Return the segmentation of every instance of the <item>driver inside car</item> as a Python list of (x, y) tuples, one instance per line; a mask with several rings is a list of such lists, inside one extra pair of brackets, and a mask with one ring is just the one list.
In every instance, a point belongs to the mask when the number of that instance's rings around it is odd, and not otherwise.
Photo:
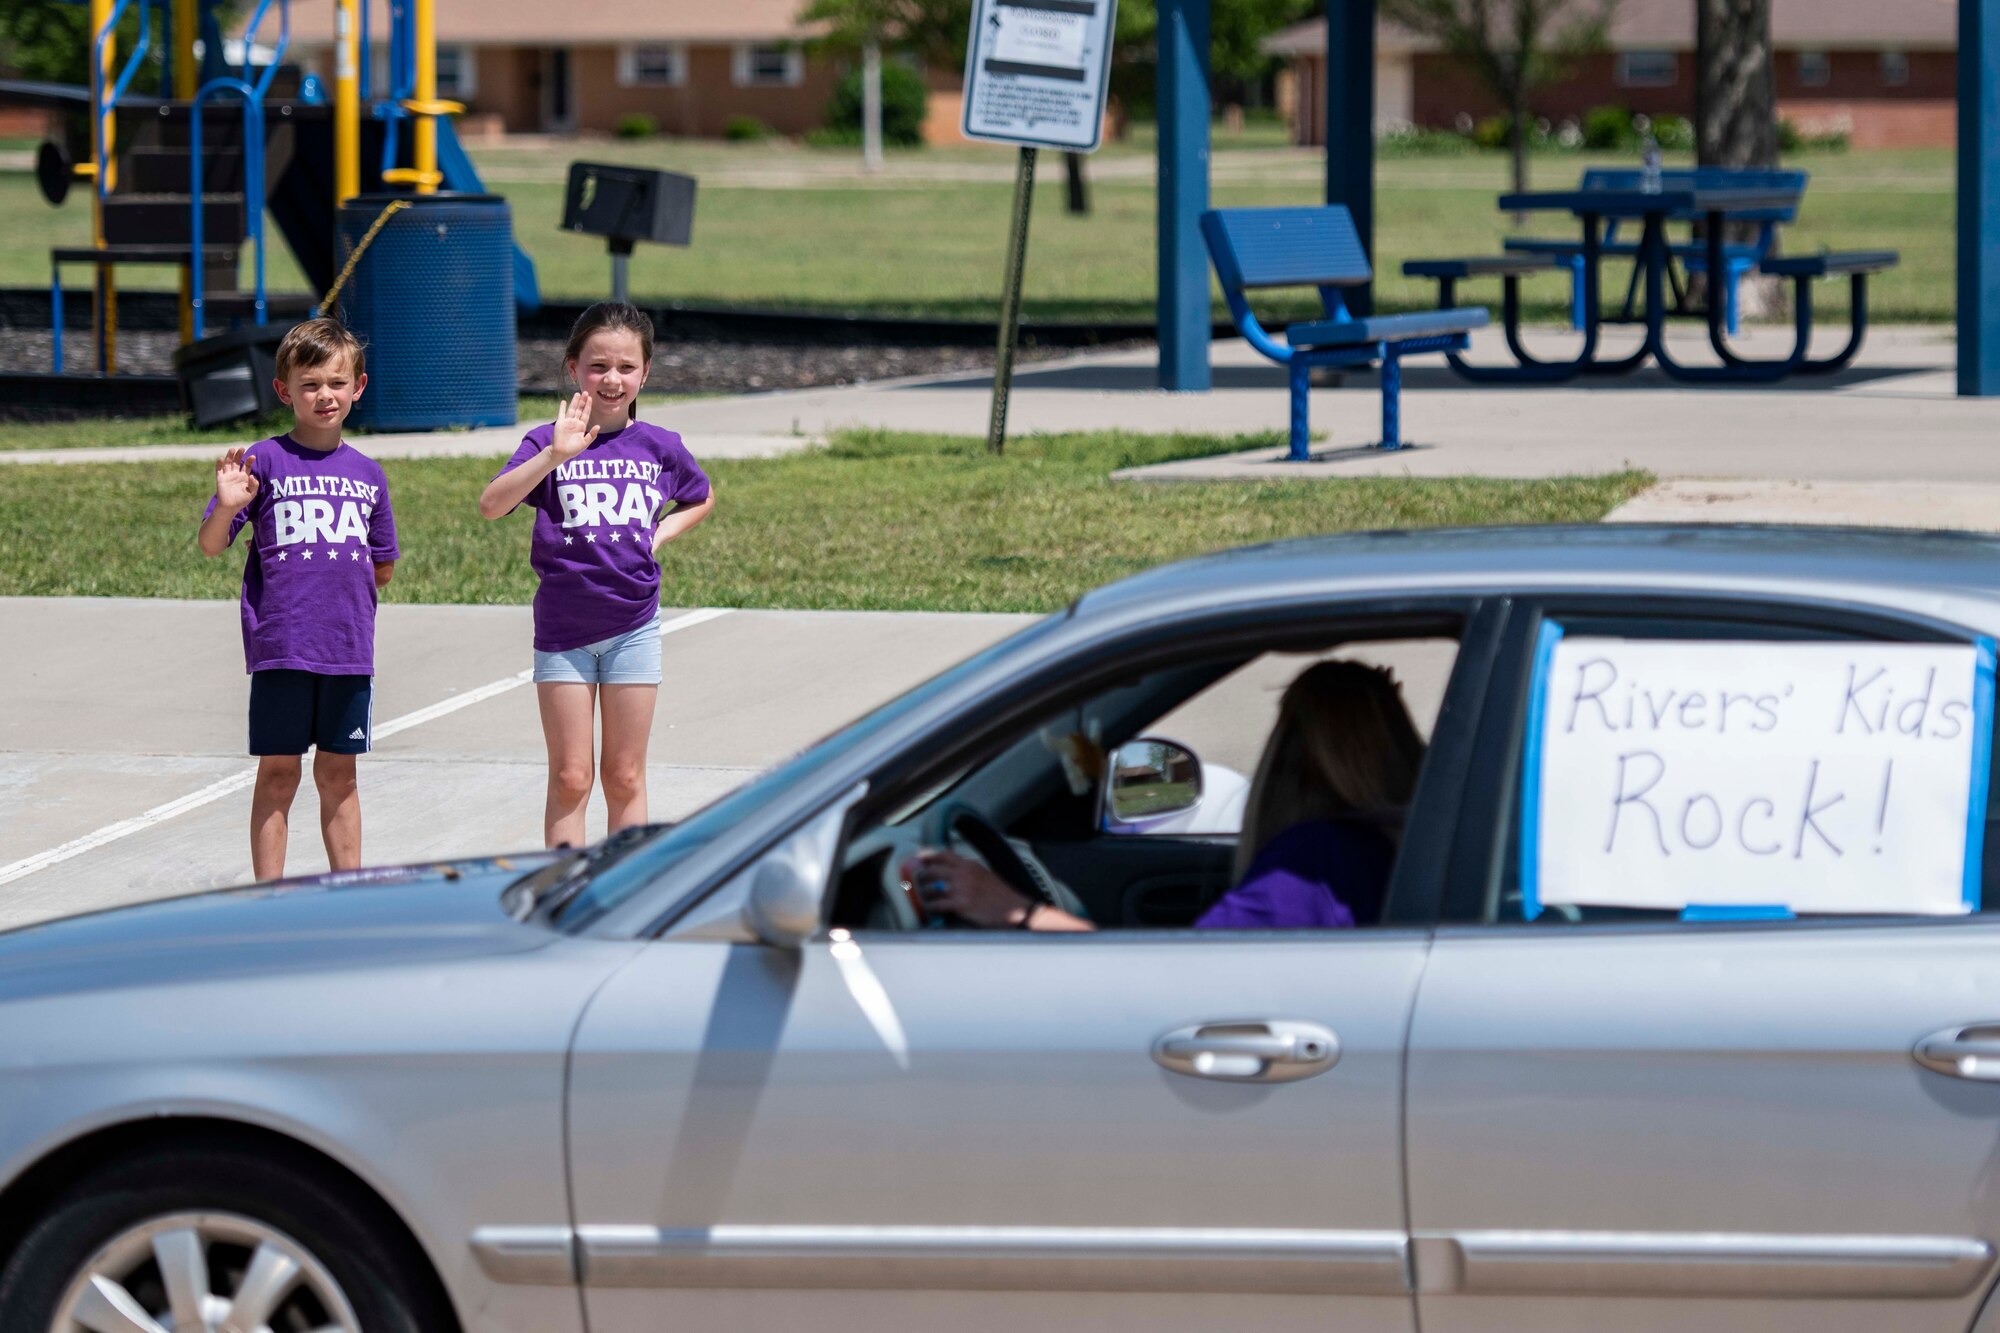
[[(1379, 920), (1394, 860), (1402, 813), (1411, 798), (1424, 749), (1391, 671), (1346, 660), (1311, 665), (1288, 685), (1252, 782), (1235, 858), (1234, 887), (1199, 916), (1194, 928), (1347, 928)], [(1090, 932), (1097, 926), (1088, 919), (1020, 892), (982, 863), (949, 851), (926, 849), (907, 859), (899, 870), (905, 882), (922, 886), (924, 905), (931, 913), (949, 913), (971, 927)]]

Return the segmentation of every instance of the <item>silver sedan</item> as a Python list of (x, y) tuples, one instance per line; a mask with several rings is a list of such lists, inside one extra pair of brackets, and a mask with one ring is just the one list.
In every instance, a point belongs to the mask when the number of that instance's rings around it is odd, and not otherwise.
[[(675, 826), (632, 831), (585, 851), (334, 875), (205, 894), (0, 934), (0, 1311), (3, 1333), (375, 1333), (881, 1329), (1535, 1331), (1987, 1332), (2000, 1231), (2000, 929), (1985, 914), (1993, 636), (2000, 633), (2000, 544), (1959, 536), (1611, 527), (1378, 534), (1243, 550), (1155, 571), (1102, 590), (930, 682)], [(1193, 928), (1237, 880), (1233, 825), (1173, 818), (1202, 805), (1204, 770), (1256, 773), (1286, 680), (1329, 655), (1393, 668), (1425, 752), (1384, 889), (1343, 929)], [(916, 848), (955, 847), (1094, 931), (978, 930), (926, 908), (902, 872)], [(1847, 671), (1840, 718), (1791, 705)]]

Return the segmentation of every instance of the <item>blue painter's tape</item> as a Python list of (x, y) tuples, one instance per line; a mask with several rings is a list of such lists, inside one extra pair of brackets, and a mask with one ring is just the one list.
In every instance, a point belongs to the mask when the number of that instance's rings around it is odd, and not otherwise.
[(1980, 912), (1983, 899), (1983, 845), (1990, 785), (1994, 711), (1996, 650), (1993, 638), (1981, 637), (1974, 642), (1976, 657), (1973, 704), (1972, 766), (1968, 804), (1965, 849), (1963, 898), (1968, 912)]
[(1681, 912), (1680, 919), (1685, 922), (1787, 920), (1795, 918), (1795, 912), (1782, 905), (1724, 904), (1688, 904)]
[(1524, 920), (1534, 921), (1542, 911), (1538, 882), (1541, 821), (1541, 787), (1544, 725), (1547, 707), (1548, 678), (1554, 652), (1564, 634), (1561, 624), (1545, 620), (1540, 626), (1529, 687), (1529, 705), (1524, 750), (1522, 780), (1519, 882)]

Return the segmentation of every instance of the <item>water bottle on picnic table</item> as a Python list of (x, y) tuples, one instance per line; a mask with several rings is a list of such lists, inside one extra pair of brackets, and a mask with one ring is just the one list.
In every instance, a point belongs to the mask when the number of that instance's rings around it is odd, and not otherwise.
[(1661, 149), (1652, 132), (1649, 119), (1640, 116), (1641, 152), (1641, 169), (1640, 186), (1642, 193), (1658, 195), (1662, 190)]

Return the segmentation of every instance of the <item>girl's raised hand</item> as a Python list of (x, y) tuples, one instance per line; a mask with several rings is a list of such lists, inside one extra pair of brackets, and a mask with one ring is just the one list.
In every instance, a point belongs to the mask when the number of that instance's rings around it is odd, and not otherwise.
[(558, 412), (554, 425), (550, 450), (559, 461), (566, 461), (575, 457), (592, 443), (598, 435), (598, 428), (589, 424), (590, 409), (588, 397), (580, 390)]
[(241, 510), (249, 504), (259, 490), (259, 483), (245, 459), (245, 447), (232, 447), (219, 458), (216, 465), (216, 491), (219, 508), (234, 511)]

